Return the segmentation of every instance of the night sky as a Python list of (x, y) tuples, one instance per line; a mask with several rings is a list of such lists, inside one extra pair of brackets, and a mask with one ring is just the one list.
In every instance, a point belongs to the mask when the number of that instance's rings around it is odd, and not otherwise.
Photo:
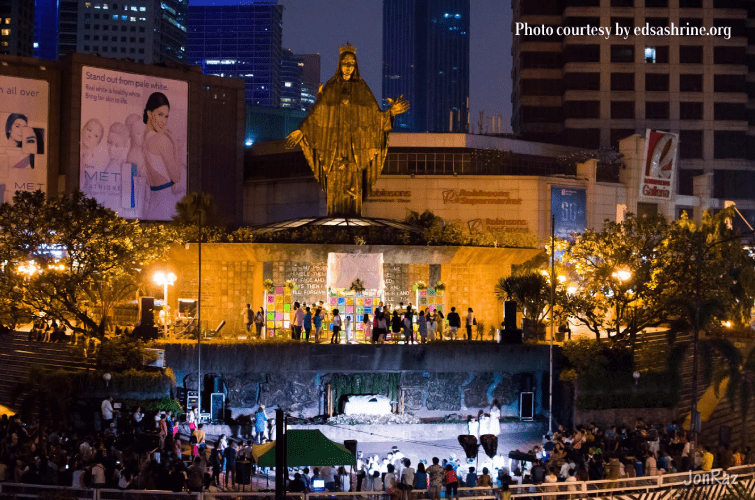
[[(381, 95), (382, 29), (382, 0), (278, 0), (284, 6), (283, 19), (283, 47), (300, 54), (317, 53), (321, 55), (321, 81), (326, 81), (334, 74), (338, 56), (338, 47), (347, 41), (356, 46), (360, 72), (378, 99)], [(481, 109), (488, 114), (503, 115), (504, 130), (510, 130), (511, 100), (511, 9), (509, 0), (471, 0), (470, 53), (470, 123), (476, 127)], [(226, 5), (246, 2), (227, 0), (190, 0), (190, 5)]]

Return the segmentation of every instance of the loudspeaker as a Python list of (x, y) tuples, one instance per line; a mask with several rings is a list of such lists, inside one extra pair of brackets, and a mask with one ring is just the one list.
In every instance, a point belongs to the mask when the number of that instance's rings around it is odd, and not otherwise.
[(719, 446), (722, 446), (726, 447), (730, 446), (731, 442), (731, 438), (732, 430), (730, 426), (726, 425), (721, 425), (719, 428)]
[(530, 392), (522, 392), (520, 395), (520, 419), (530, 421), (534, 419), (534, 393)]
[(357, 452), (357, 447), (358, 443), (357, 440), (345, 440), (343, 444), (346, 449), (356, 456)]
[(141, 325), (148, 326), (154, 326), (154, 297), (141, 297), (139, 302), (140, 310), (139, 314), (140, 320)]
[(212, 393), (225, 393), (224, 386), (224, 382), (223, 378), (219, 377), (212, 377)]
[(211, 410), (210, 419), (213, 421), (224, 421), (224, 408), (225, 394), (221, 393), (211, 393)]
[(497, 453), (498, 445), (497, 436), (492, 434), (487, 434), (480, 437), (481, 443), (484, 450), (488, 457), (493, 458)]
[(517, 306), (515, 301), (504, 301), (504, 329), (509, 330), (516, 329), (517, 327), (516, 317), (517, 311)]
[(478, 446), (477, 437), (473, 435), (458, 435), (458, 441), (464, 450), (467, 458), (475, 458), (478, 453)]

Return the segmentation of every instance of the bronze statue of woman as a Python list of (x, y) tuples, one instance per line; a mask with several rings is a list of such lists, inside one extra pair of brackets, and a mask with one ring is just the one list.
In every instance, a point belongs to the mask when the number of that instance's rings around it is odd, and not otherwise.
[(340, 57), (336, 74), (320, 89), (314, 106), (299, 128), (288, 135), (287, 147), (291, 148), (300, 145), (307, 161), (320, 185), (326, 193), (328, 216), (361, 216), (362, 202), (375, 183), (383, 168), (388, 148), (388, 132), (392, 129), (393, 116), (409, 110), (409, 103), (400, 97), (396, 100), (388, 99), (390, 106), (389, 110), (382, 111), (368, 86), (360, 76), (355, 53), (356, 48), (348, 44), (340, 47)]

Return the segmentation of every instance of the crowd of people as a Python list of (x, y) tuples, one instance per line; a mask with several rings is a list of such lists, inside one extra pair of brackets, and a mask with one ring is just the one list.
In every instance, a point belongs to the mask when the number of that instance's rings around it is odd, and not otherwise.
[[(479, 328), (473, 309), (469, 307), (464, 317), (452, 306), (446, 316), (441, 310), (424, 308), (417, 310), (410, 304), (406, 306), (402, 303), (393, 310), (381, 303), (375, 307), (372, 316), (368, 313), (359, 315), (341, 313), (338, 308), (331, 309), (321, 302), (310, 305), (295, 302), (291, 313), (290, 326), (291, 339), (298, 341), (320, 343), (324, 342), (337, 343), (356, 343), (382, 344), (388, 342), (411, 344), (440, 340), (475, 339), (482, 340), (484, 332)], [(266, 337), (263, 332), (266, 323), (265, 312), (262, 307), (255, 313), (248, 303), (242, 313), (245, 319), (247, 331), (251, 333), (253, 328), (256, 340), (262, 340)]]
[(523, 476), (525, 482), (533, 484), (631, 478), (692, 471), (709, 471), (713, 468), (727, 469), (732, 466), (755, 464), (755, 451), (749, 447), (741, 448), (723, 445), (715, 449), (705, 444), (694, 446), (687, 433), (674, 420), (669, 424), (646, 424), (642, 418), (638, 418), (633, 426), (621, 425), (602, 429), (593, 423), (579, 426), (574, 431), (565, 431), (562, 426), (551, 436), (547, 436), (543, 445), (534, 448), (527, 453), (533, 462), (516, 462), (512, 464), (514, 474)]

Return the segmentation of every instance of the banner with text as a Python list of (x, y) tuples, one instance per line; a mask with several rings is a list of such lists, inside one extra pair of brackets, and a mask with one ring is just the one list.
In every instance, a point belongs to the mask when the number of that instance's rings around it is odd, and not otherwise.
[(572, 239), (573, 233), (583, 233), (587, 227), (586, 213), (587, 209), (586, 204), (586, 189), (581, 189), (553, 186), (551, 188), (551, 212), (554, 217), (555, 236), (564, 239)]
[(176, 203), (186, 194), (187, 178), (187, 154), (188, 82), (84, 66), (82, 70), (80, 174), (80, 190), (106, 207), (114, 210), (124, 217), (151, 220), (169, 220), (176, 212)]
[(647, 128), (643, 169), (640, 180), (640, 197), (649, 198), (669, 201), (674, 193), (674, 178), (677, 160), (678, 140), (677, 134), (648, 129)]
[(5, 76), (0, 76), (0, 121), (4, 126), (4, 134), (0, 141), (0, 202), (12, 202), (13, 194), (17, 191), (32, 191), (41, 190), (47, 193), (48, 151), (47, 136), (48, 126), (49, 86), (46, 81)]

